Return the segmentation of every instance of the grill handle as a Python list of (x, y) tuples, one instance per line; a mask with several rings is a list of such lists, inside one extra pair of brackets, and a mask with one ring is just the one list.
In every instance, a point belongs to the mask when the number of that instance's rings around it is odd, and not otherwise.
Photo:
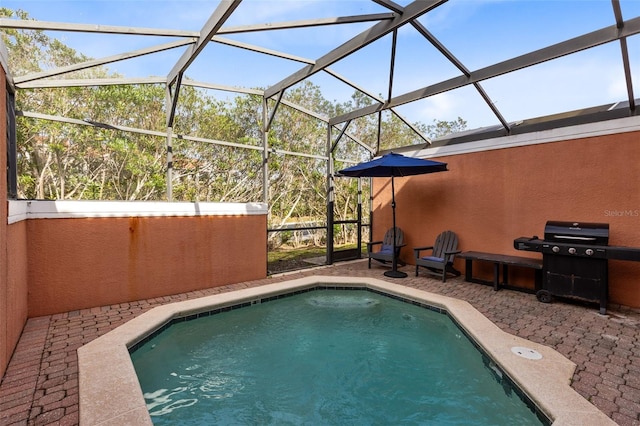
[(577, 236), (557, 235), (552, 236), (556, 239), (576, 240), (579, 241), (588, 241), (592, 242), (597, 240), (595, 237), (585, 237)]

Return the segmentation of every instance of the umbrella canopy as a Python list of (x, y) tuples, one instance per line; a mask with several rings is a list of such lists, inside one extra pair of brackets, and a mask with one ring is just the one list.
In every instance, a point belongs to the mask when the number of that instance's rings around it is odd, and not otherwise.
[(391, 152), (367, 162), (364, 162), (348, 168), (339, 171), (339, 175), (354, 177), (397, 177), (424, 174), (436, 172), (447, 171), (447, 164), (440, 162), (430, 160), (408, 157)]
[[(410, 176), (445, 171), (447, 171), (447, 164), (435, 161), (409, 157), (391, 152), (380, 157), (339, 171), (339, 175), (351, 177), (391, 177), (392, 189), (392, 213), (394, 234), (396, 229), (395, 206), (395, 198), (394, 177)], [(385, 276), (396, 278), (404, 278), (408, 274), (397, 270), (396, 236), (394, 235), (393, 242), (393, 255), (392, 270), (385, 272)]]

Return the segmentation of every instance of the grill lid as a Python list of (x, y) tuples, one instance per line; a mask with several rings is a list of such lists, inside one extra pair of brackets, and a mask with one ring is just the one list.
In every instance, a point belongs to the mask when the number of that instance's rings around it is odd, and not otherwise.
[(571, 222), (555, 221), (547, 221), (545, 228), (545, 240), (552, 242), (562, 242), (579, 244), (598, 245), (608, 245), (609, 233), (609, 224), (604, 223)]

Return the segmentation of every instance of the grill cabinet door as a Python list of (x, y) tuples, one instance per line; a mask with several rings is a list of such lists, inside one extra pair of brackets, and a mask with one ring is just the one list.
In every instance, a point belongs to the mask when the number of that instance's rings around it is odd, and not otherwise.
[(607, 260), (557, 255), (548, 255), (543, 258), (544, 278), (543, 287), (554, 295), (561, 297), (573, 297), (587, 301), (596, 302), (601, 300), (604, 294), (606, 299), (607, 283)]

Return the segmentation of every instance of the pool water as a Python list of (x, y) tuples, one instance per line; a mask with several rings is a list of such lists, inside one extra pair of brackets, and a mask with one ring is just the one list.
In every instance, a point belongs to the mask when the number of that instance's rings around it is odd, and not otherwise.
[(483, 356), (447, 315), (369, 291), (355, 290), (316, 290), (172, 325), (135, 350), (131, 355), (154, 425), (255, 425), (429, 424), (436, 425), (522, 425), (543, 423), (510, 387), (500, 371)]

